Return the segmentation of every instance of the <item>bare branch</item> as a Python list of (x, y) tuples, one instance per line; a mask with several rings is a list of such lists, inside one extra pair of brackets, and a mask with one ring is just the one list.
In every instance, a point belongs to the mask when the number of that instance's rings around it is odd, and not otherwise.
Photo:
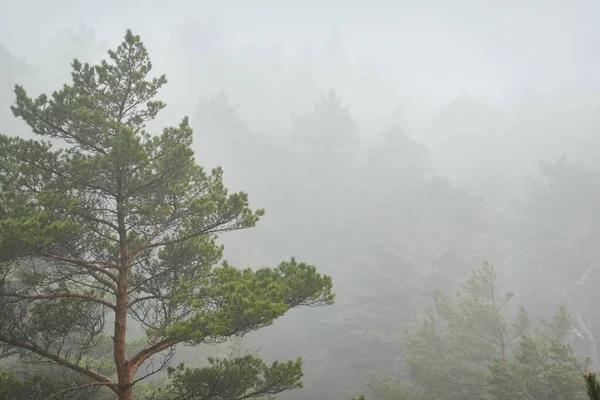
[(18, 355), (19, 354), (19, 350), (17, 349), (11, 349), (0, 353), (0, 360), (6, 358), (10, 357), (14, 355)]
[(140, 302), (149, 300), (158, 299), (162, 298), (164, 296), (152, 295), (150, 296), (140, 297), (132, 301), (128, 304), (128, 308), (130, 308), (134, 306), (136, 304)]
[[(87, 261), (80, 259), (61, 256), (45, 252), (41, 254), (44, 257), (54, 261), (59, 261), (81, 266), (87, 269), (97, 272), (101, 273), (118, 283), (118, 277), (106, 269), (108, 268), (117, 270), (119, 269), (119, 265), (110, 262), (95, 260), (91, 261)], [(98, 265), (101, 265), (107, 268), (105, 268), (99, 267)]]
[(64, 389), (57, 392), (44, 399), (46, 400), (50, 400), (67, 393), (82, 390), (87, 388), (98, 387), (109, 387), (114, 386), (116, 389), (117, 385), (115, 383), (99, 382), (92, 382), (94, 383), (90, 383), (69, 388)]
[(138, 378), (132, 382), (132, 386), (139, 382), (144, 380), (162, 371), (166, 368), (167, 368), (170, 363), (172, 360), (175, 354), (174, 348), (172, 346), (169, 350), (169, 354), (164, 357), (159, 368), (154, 369), (149, 372), (148, 371), (148, 366), (146, 369), (147, 373), (139, 378)]
[(118, 388), (114, 381), (104, 375), (97, 372), (93, 371), (71, 362), (59, 356), (37, 346), (15, 340), (8, 337), (0, 336), (0, 341), (13, 346), (28, 350), (35, 354), (39, 355), (55, 362), (58, 364), (89, 377), (99, 382), (102, 382), (116, 393)]
[(141, 365), (145, 361), (152, 356), (173, 346), (180, 342), (179, 340), (168, 339), (164, 339), (141, 351), (139, 353), (129, 360), (130, 369), (133, 376), (137, 370)]
[[(27, 295), (16, 293), (9, 293), (0, 293), (0, 296), (7, 297), (14, 297), (20, 300), (56, 300), (60, 298), (73, 298), (80, 299), (99, 304), (107, 307), (114, 310), (117, 309), (115, 305), (107, 301), (101, 299), (86, 295), (78, 293), (70, 293), (66, 292), (47, 295)], [(15, 302), (9, 300), (7, 303)]]
[(134, 252), (136, 254), (140, 252), (145, 250), (154, 248), (167, 246), (187, 241), (193, 238), (206, 235), (230, 231), (236, 228), (229, 226), (217, 229), (219, 227), (231, 221), (219, 221), (204, 229), (199, 231), (195, 232), (170, 240), (163, 241), (159, 242), (151, 243), (141, 247)]
[[(92, 215), (87, 215), (81, 212), (77, 212), (77, 209), (73, 212), (75, 216), (76, 215), (88, 220), (89, 221), (99, 223), (97, 224), (102, 224), (116, 231), (119, 228), (115, 224), (105, 219), (100, 218), (91, 216)], [(107, 236), (102, 236), (106, 238), (111, 239)], [(118, 242), (117, 240), (113, 239), (114, 242)]]

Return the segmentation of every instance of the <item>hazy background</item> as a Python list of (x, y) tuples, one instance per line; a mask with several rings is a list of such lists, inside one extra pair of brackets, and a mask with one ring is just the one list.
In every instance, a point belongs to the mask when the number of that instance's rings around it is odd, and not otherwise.
[[(543, 209), (531, 193), (530, 178), (540, 175), (539, 163), (561, 158), (583, 162), (587, 172), (568, 169), (584, 181), (598, 171), (600, 62), (599, 1), (399, 1), (395, 2), (273, 1), (167, 1), (12, 1), (0, 0), (0, 116), (2, 133), (29, 135), (24, 124), (11, 116), (12, 86), (21, 81), (32, 95), (53, 90), (68, 81), (72, 57), (95, 63), (120, 42), (128, 27), (141, 36), (153, 60), (156, 74), (166, 73), (169, 83), (159, 96), (169, 104), (154, 126), (175, 125), (184, 114), (192, 117), (199, 164), (224, 166), (226, 182), (235, 190), (248, 190), (253, 206), (266, 208), (267, 215), (256, 229), (224, 236), (227, 257), (241, 266), (270, 265), (294, 255), (333, 275), (338, 302), (328, 309), (295, 311), (264, 331), (250, 336), (250, 343), (263, 345), (264, 357), (285, 359), (303, 355), (307, 364), (307, 391), (319, 394), (319, 377), (327, 376), (333, 392), (344, 386), (321, 369), (332, 357), (323, 321), (333, 321), (356, 307), (353, 298), (366, 292), (366, 276), (375, 276), (373, 264), (395, 265), (409, 259), (438, 278), (423, 281), (422, 298), (403, 288), (388, 289), (407, 293), (404, 298), (392, 300), (381, 287), (373, 302), (401, 307), (423, 301), (436, 284), (464, 277), (485, 259), (499, 266), (501, 279), (540, 312), (554, 298), (558, 304), (569, 298), (591, 332), (581, 346), (589, 352), (600, 327), (588, 305), (593, 297), (577, 299), (534, 290), (530, 283), (547, 261), (532, 261), (527, 245), (539, 239), (539, 224), (555, 216), (570, 227), (578, 221), (593, 221), (594, 227), (581, 228), (576, 237), (588, 243), (596, 225), (595, 180), (565, 190), (586, 203), (586, 213), (576, 218), (565, 209), (582, 210), (567, 194), (560, 198), (564, 203), (535, 218), (533, 210)], [(301, 116), (314, 111), (315, 102), (333, 88), (341, 97), (341, 110), (346, 105), (355, 125), (331, 113), (331, 124), (314, 128), (323, 136), (332, 135), (329, 157), (306, 152), (294, 139)], [(583, 250), (570, 247), (564, 250), (559, 273), (550, 282), (578, 279), (568, 265)], [(383, 240), (395, 243), (402, 256), (373, 256)], [(357, 144), (343, 143), (333, 133), (356, 135)], [(555, 174), (551, 178), (575, 186), (576, 177)], [(395, 123), (399, 133), (383, 135)], [(412, 282), (408, 275), (400, 275), (399, 282)], [(391, 137), (400, 138), (397, 147), (392, 146)], [(554, 229), (564, 232), (558, 221)]]
[[(223, 90), (236, 102), (241, 103), (240, 115), (253, 131), (287, 127), (290, 112), (302, 112), (311, 106), (317, 95), (332, 86), (341, 92), (362, 126), (379, 128), (401, 117), (410, 124), (414, 135), (429, 141), (443, 140), (442, 134), (427, 132), (432, 116), (462, 94), (485, 97), (486, 101), (510, 113), (516, 104), (548, 101), (547, 96), (555, 96), (578, 110), (581, 105), (570, 102), (585, 95), (586, 107), (598, 84), (598, 30), (596, 26), (599, 5), (593, 1), (473, 1), (452, 2), (431, 1), (372, 2), (260, 1), (249, 3), (241, 1), (199, 2), (172, 1), (154, 5), (140, 1), (0, 2), (0, 36), (3, 46), (15, 57), (25, 57), (30, 64), (48, 63), (42, 74), (62, 76), (69, 72), (63, 60), (57, 60), (56, 53), (71, 52), (68, 29), (78, 29), (79, 22), (94, 30), (97, 38), (111, 46), (120, 42), (124, 28), (131, 28), (142, 36), (151, 50), (157, 70), (168, 72), (170, 84), (164, 96), (171, 106), (169, 112), (177, 115), (191, 112), (199, 96)], [(547, 132), (552, 139), (547, 145), (556, 153), (563, 145), (565, 136)], [(103, 57), (104, 46), (100, 42), (90, 55)]]

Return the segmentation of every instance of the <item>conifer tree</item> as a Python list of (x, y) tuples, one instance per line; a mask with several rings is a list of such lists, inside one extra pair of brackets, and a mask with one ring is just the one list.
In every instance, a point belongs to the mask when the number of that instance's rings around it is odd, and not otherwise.
[(549, 322), (542, 320), (540, 327), (529, 329), (529, 320), (526, 310), (521, 306), (514, 308), (515, 316), (509, 319), (507, 315), (513, 293), (499, 294), (494, 268), (486, 263), (465, 282), (463, 291), (453, 299), (438, 291), (435, 296), (437, 313), (406, 336), (404, 343), (406, 348), (409, 379), (405, 382), (396, 377), (384, 378), (375, 376), (371, 381), (374, 392), (381, 399), (403, 399), (412, 400), (431, 398), (453, 400), (466, 399), (515, 400), (575, 400), (585, 398), (580, 376), (588, 367), (590, 359), (577, 359), (565, 339), (570, 329), (570, 316), (565, 308), (560, 308)]
[(597, 377), (595, 373), (590, 372), (586, 375), (584, 377), (586, 384), (587, 394), (590, 400), (600, 400), (600, 385), (598, 382)]
[[(223, 184), (220, 167), (208, 172), (196, 164), (191, 146), (193, 135), (186, 116), (177, 126), (165, 128), (161, 134), (150, 134), (145, 127), (166, 105), (154, 98), (166, 81), (165, 75), (150, 79), (152, 64), (140, 37), (127, 30), (124, 41), (98, 66), (73, 60), (72, 82), (51, 94), (31, 98), (22, 86), (15, 86), (16, 101), (11, 111), (25, 121), (40, 140), (30, 140), (0, 135), (0, 218), (0, 344), (25, 351), (29, 357), (59, 365), (86, 378), (79, 386), (66, 388), (64, 392), (93, 387), (109, 388), (121, 400), (132, 400), (134, 386), (156, 371), (167, 367), (176, 346), (221, 342), (267, 326), (292, 307), (332, 304), (331, 278), (317, 274), (315, 267), (291, 259), (274, 268), (239, 270), (221, 261), (223, 248), (215, 242), (218, 233), (254, 227), (264, 210), (250, 210), (247, 195), (242, 192), (230, 194)], [(276, 364), (270, 369), (252, 358), (256, 373), (266, 374), (282, 391), (294, 386), (298, 377), (298, 364)], [(135, 322), (145, 330), (146, 338), (139, 349), (127, 342), (127, 332)], [(110, 339), (109, 355), (93, 363), (92, 350), (108, 331)], [(150, 360), (157, 367), (150, 370)]]

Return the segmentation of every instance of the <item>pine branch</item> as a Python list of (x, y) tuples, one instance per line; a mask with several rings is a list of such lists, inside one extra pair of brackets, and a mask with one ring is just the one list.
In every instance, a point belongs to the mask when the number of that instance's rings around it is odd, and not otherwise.
[(599, 384), (595, 373), (590, 372), (584, 376), (585, 382), (586, 380), (587, 393), (590, 400), (600, 400), (600, 384)]
[(31, 351), (31, 352), (46, 358), (58, 364), (89, 377), (99, 382), (102, 382), (106, 386), (110, 387), (116, 394), (118, 387), (114, 381), (104, 375), (97, 372), (93, 371), (71, 362), (57, 355), (36, 346), (11, 339), (0, 335), (0, 342), (1, 342), (20, 348)]
[(70, 387), (59, 391), (52, 394), (44, 399), (45, 400), (51, 400), (56, 398), (64, 394), (85, 389), (87, 388), (102, 387), (108, 386), (115, 385), (114, 383), (102, 382), (94, 382), (82, 385), (81, 385), (74, 387)]
[(116, 306), (108, 301), (84, 294), (64, 292), (60, 293), (55, 293), (47, 295), (27, 295), (15, 293), (7, 292), (9, 293), (0, 293), (0, 296), (9, 298), (13, 297), (19, 300), (9, 300), (2, 303), (6, 304), (11, 303), (15, 303), (21, 300), (29, 300), (33, 301), (38, 300), (56, 300), (61, 298), (65, 298), (78, 299), (90, 302), (99, 304), (109, 308), (115, 310)]

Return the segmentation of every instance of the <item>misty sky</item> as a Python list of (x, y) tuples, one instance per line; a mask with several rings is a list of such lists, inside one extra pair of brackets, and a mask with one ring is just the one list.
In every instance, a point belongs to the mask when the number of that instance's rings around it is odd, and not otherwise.
[(61, 0), (52, 2), (0, 0), (0, 42), (14, 54), (32, 59), (42, 54), (61, 31), (76, 27), (81, 22), (94, 28), (101, 39), (108, 39), (111, 45), (119, 42), (126, 27), (142, 35), (150, 50), (167, 42), (175, 29), (191, 19), (202, 20), (212, 17), (226, 35), (228, 41), (238, 45), (250, 42), (277, 45), (285, 52), (293, 53), (313, 43), (321, 42), (333, 31), (338, 33), (339, 43), (348, 62), (359, 63), (372, 62), (371, 66), (401, 82), (403, 92), (421, 97), (429, 103), (438, 104), (448, 101), (464, 91), (475, 94), (487, 94), (499, 97), (524, 90), (547, 92), (561, 91), (565, 86), (590, 87), (600, 86), (596, 76), (600, 66), (598, 51), (600, 39), (597, 18), (600, 13), (600, 3), (592, 0), (564, 1), (485, 1), (481, 0), (380, 2), (376, 1), (290, 1), (259, 0), (251, 2), (239, 1), (186, 1), (150, 2), (138, 0), (94, 0), (87, 1)]

